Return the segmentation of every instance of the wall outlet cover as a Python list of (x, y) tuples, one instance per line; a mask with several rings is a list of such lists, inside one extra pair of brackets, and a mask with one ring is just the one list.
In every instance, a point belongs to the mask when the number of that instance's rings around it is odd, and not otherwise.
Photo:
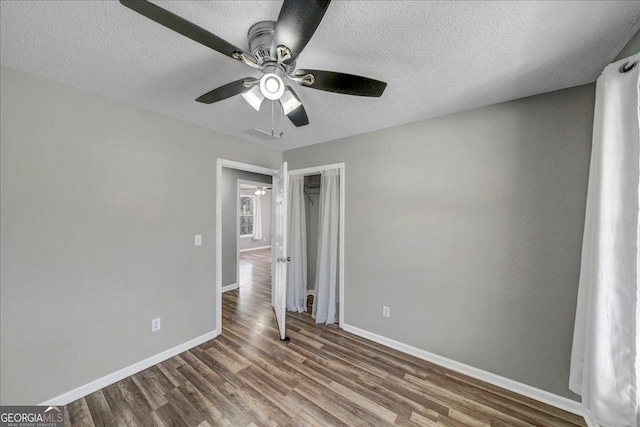
[(390, 316), (390, 307), (386, 306), (383, 306), (383, 317), (389, 318)]
[(157, 318), (152, 320), (152, 333), (161, 329), (161, 319), (159, 318)]

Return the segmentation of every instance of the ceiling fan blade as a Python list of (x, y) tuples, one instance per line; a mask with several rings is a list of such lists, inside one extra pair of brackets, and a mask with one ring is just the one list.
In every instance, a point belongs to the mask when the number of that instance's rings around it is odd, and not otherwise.
[(154, 4), (144, 0), (120, 0), (121, 4), (134, 11), (168, 28), (197, 42), (223, 54), (233, 58), (233, 53), (238, 52), (250, 57), (252, 56), (232, 44), (187, 20)]
[(246, 81), (251, 81), (255, 79), (249, 78), (244, 78), (239, 80), (238, 80), (217, 88), (197, 98), (196, 101), (207, 104), (211, 104), (228, 98), (242, 93), (249, 90), (243, 83)]
[(287, 116), (292, 123), (297, 127), (305, 126), (309, 124), (309, 120), (305, 110), (302, 105)]
[(388, 83), (365, 77), (343, 73), (319, 70), (308, 70), (300, 69), (295, 71), (295, 76), (302, 77), (308, 74), (313, 75), (313, 83), (309, 84), (304, 82), (300, 83), (303, 86), (325, 91), (358, 96), (373, 97), (381, 97)]
[(297, 95), (293, 89), (288, 85), (286, 88), (300, 105), (296, 108), (291, 111), (287, 116), (292, 123), (297, 127), (308, 125), (309, 123), (308, 117), (304, 108)]
[(284, 0), (275, 28), (272, 47), (272, 52), (275, 56), (277, 46), (283, 45), (291, 50), (291, 57), (283, 61), (288, 64), (294, 61), (304, 48), (316, 30), (326, 11), (330, 3), (330, 0)]

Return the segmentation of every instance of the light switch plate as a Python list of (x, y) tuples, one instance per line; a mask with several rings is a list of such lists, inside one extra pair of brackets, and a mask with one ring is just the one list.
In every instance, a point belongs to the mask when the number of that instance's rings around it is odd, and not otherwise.
[(196, 246), (201, 246), (202, 244), (202, 235), (195, 235), (195, 239), (194, 244)]

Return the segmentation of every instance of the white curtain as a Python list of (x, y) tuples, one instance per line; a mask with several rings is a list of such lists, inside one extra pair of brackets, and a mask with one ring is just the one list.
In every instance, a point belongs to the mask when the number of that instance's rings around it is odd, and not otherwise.
[(262, 219), (261, 196), (257, 194), (254, 198), (254, 222), (253, 233), (252, 240), (262, 240)]
[(304, 198), (304, 176), (300, 175), (291, 175), (289, 182), (289, 236), (288, 247), (291, 260), (288, 264), (287, 285), (287, 299), (286, 306), (289, 311), (306, 312), (307, 266), (306, 223), (306, 218)]
[(339, 204), (340, 200), (339, 187), (339, 169), (322, 172), (321, 177), (319, 214), (318, 249), (316, 280), (316, 294), (314, 300), (312, 314), (317, 323), (331, 324), (337, 321), (337, 309), (338, 261)]
[(625, 62), (640, 61), (640, 54), (607, 66), (597, 81), (594, 129), (577, 308), (570, 371), (570, 389), (580, 395), (587, 414), (595, 424), (608, 427), (636, 427), (640, 426), (638, 406), (639, 340), (639, 243), (639, 207), (640, 141), (639, 112), (639, 63), (631, 72), (621, 73), (618, 68)]

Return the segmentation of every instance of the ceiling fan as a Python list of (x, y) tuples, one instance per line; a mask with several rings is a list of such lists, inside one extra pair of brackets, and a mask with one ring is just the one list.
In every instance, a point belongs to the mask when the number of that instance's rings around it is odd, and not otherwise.
[(249, 53), (239, 48), (193, 23), (146, 0), (119, 0), (124, 6), (162, 25), (212, 49), (262, 72), (262, 78), (246, 77), (217, 88), (197, 98), (198, 102), (209, 104), (241, 94), (252, 107), (259, 111), (262, 102), (266, 99), (279, 102), (284, 113), (296, 127), (307, 125), (309, 121), (305, 110), (295, 91), (284, 81), (291, 81), (303, 87), (344, 94), (369, 97), (380, 97), (388, 84), (384, 82), (361, 76), (329, 71), (304, 69), (296, 69), (296, 60), (314, 33), (329, 6), (330, 0), (285, 0), (279, 14), (277, 21), (262, 21), (255, 24), (249, 29), (248, 36)]

